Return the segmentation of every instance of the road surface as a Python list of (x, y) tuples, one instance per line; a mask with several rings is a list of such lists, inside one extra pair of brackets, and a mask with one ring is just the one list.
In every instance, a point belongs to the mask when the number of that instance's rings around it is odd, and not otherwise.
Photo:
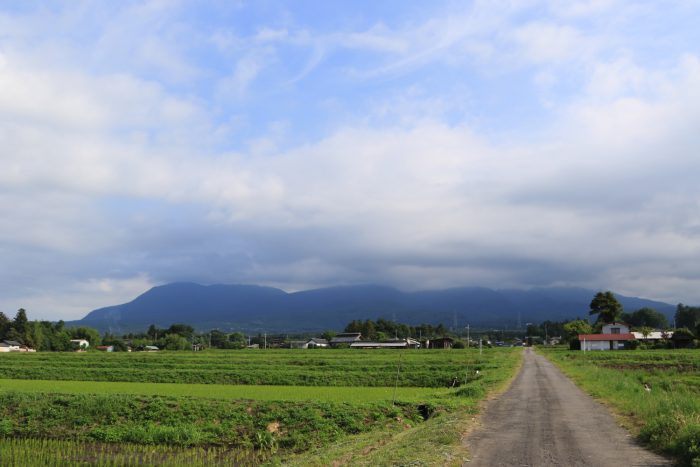
[(606, 408), (581, 391), (548, 360), (526, 347), (522, 368), (510, 388), (502, 395), (487, 404), (479, 426), (464, 440), (472, 458), (464, 465), (468, 467), (487, 466), (596, 466), (667, 466), (673, 463), (638, 446), (627, 432), (617, 424)]

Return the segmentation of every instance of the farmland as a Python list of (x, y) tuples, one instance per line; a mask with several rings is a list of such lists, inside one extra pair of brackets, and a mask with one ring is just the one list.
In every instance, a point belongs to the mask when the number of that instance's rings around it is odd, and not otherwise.
[[(458, 442), (465, 419), (487, 392), (504, 384), (513, 373), (521, 354), (515, 349), (486, 349), (481, 357), (475, 349), (443, 351), (276, 350), (139, 353), (47, 353), (3, 355), (0, 361), (0, 459), (45, 464), (48, 449), (58, 454), (50, 463), (70, 465), (82, 462), (123, 465), (142, 458), (144, 463), (206, 464), (255, 463), (284, 458), (303, 464), (326, 464), (329, 455), (347, 456), (359, 450), (367, 451), (367, 464), (395, 461), (382, 458), (384, 449), (374, 449), (374, 445), (393, 446), (390, 456), (419, 456), (453, 455), (448, 453), (438, 454), (434, 447)], [(45, 445), (53, 448), (35, 449)]]
[(672, 455), (682, 463), (689, 465), (700, 465), (700, 353), (696, 350), (648, 350), (608, 352), (588, 352), (555, 350), (547, 349), (545, 354), (590, 394), (604, 401), (613, 409), (640, 440), (654, 450)]
[[(269, 350), (263, 352), (252, 350), (248, 351), (169, 352), (157, 353), (60, 353), (6, 354), (0, 361), (0, 378), (89, 381), (130, 381), (134, 382), (258, 385), (335, 386), (395, 386), (398, 354), (381, 351), (331, 351), (315, 350), (307, 351)], [(404, 387), (447, 387), (455, 378), (462, 379), (467, 361), (465, 352), (427, 352), (406, 352), (402, 357), (398, 385)], [(489, 360), (477, 361), (469, 360), (477, 369), (493, 364)]]

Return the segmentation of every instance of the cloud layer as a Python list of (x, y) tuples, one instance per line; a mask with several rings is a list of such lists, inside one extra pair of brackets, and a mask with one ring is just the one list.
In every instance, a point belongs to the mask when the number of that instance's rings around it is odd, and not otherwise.
[(0, 12), (0, 201), (0, 309), (11, 316), (20, 306), (39, 319), (73, 319), (96, 307), (126, 301), (155, 284), (183, 279), (209, 283), (261, 283), (293, 290), (326, 285), (376, 282), (412, 289), (473, 285), (512, 287), (564, 285), (611, 288), (622, 293), (676, 302), (700, 303), (700, 193), (696, 174), (700, 172), (700, 45), (692, 18), (699, 18), (700, 6), (682, 0), (660, 9), (655, 2), (568, 1), (474, 2), (465, 6), (407, 4), (401, 9), (370, 5), (336, 13), (329, 22), (323, 11), (305, 11), (293, 2), (282, 8), (212, 1), (195, 12), (185, 2), (45, 5), (35, 10), (21, 3)]

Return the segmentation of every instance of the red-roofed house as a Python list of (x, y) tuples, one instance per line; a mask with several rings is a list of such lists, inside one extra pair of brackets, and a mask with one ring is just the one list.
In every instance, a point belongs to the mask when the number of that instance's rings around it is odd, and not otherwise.
[(635, 340), (635, 336), (630, 333), (629, 326), (624, 323), (609, 323), (602, 326), (602, 333), (598, 334), (579, 334), (578, 338), (581, 345), (581, 350), (587, 351), (592, 350), (617, 350), (624, 349), (627, 341)]

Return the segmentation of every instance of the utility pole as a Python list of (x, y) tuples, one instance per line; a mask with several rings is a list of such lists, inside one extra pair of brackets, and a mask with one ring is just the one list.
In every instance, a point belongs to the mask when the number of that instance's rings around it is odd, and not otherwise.
[(264, 349), (266, 349), (267, 348), (266, 333), (264, 333)]
[(467, 348), (469, 348), (470, 344), (470, 326), (468, 323), (466, 327), (467, 329)]

